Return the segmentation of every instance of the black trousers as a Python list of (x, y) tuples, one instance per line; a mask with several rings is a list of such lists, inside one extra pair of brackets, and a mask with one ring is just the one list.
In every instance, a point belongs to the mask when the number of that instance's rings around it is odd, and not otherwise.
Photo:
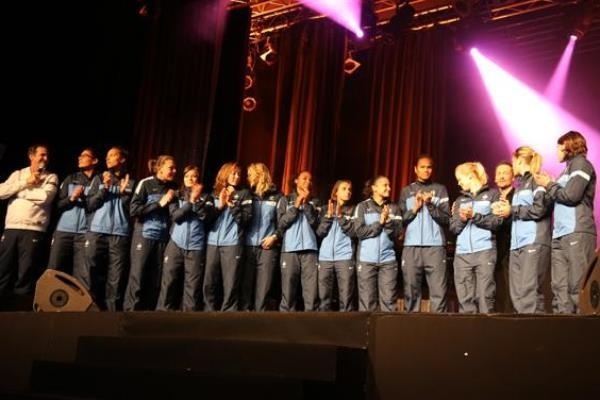
[(98, 306), (109, 311), (115, 311), (122, 310), (123, 304), (123, 293), (125, 288), (127, 273), (129, 266), (129, 248), (130, 244), (129, 237), (89, 232), (85, 234), (85, 253), (86, 259), (85, 268), (89, 281), (88, 286)]
[(196, 311), (201, 309), (203, 304), (202, 293), (202, 287), (205, 265), (205, 250), (186, 250), (179, 248), (171, 239), (166, 248), (163, 263), (163, 269), (160, 292), (157, 305), (157, 310), (175, 310), (180, 309), (184, 311)]
[(253, 310), (258, 311), (265, 311), (266, 307), (266, 299), (271, 288), (275, 270), (278, 261), (279, 253), (278, 249), (264, 249), (259, 246), (245, 246), (241, 291), (241, 295), (239, 308), (243, 311)]
[(45, 234), (42, 232), (29, 230), (13, 229), (6, 229), (0, 239), (0, 300), (5, 297), (9, 296), (13, 292), (17, 295), (29, 294), (33, 292), (35, 284), (43, 268), (42, 263), (42, 258), (45, 239)]
[(49, 259), (48, 264), (48, 268), (58, 270), (72, 275), (82, 283), (89, 289), (90, 285), (89, 270), (86, 266), (85, 247), (86, 239), (84, 233), (75, 233), (55, 231), (51, 242)]

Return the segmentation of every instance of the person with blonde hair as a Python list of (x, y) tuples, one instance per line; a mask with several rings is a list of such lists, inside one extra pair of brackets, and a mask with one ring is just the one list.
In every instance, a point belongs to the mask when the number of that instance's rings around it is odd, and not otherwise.
[(359, 303), (359, 311), (373, 311), (392, 312), (397, 310), (398, 263), (395, 248), (395, 242), (399, 237), (402, 231), (402, 218), (400, 209), (397, 204), (390, 203), (389, 199), (391, 191), (390, 180), (385, 176), (379, 175), (366, 182), (363, 194), (368, 198), (356, 206), (354, 214), (354, 230), (359, 242), (357, 256), (357, 276)]
[(245, 250), (241, 290), (240, 310), (245, 311), (251, 310), (266, 311), (266, 301), (272, 285), (273, 278), (279, 255), (277, 244), (279, 237), (277, 230), (277, 204), (282, 196), (274, 184), (268, 167), (262, 163), (253, 163), (248, 166), (247, 173), (247, 180), (252, 192), (252, 217), (245, 236)]
[(331, 311), (335, 282), (337, 282), (339, 311), (354, 311), (355, 272), (354, 249), (352, 240), (354, 236), (353, 223), (353, 207), (349, 204), (352, 194), (352, 183), (348, 180), (337, 180), (333, 186), (327, 208), (323, 207), (321, 211), (320, 221), (316, 233), (321, 242), (319, 250), (318, 279), (318, 286), (320, 303), (319, 311)]
[(516, 313), (544, 313), (544, 296), (542, 287), (550, 262), (551, 221), (550, 216), (550, 210), (551, 206), (546, 199), (546, 188), (535, 183), (534, 175), (540, 172), (542, 161), (541, 155), (528, 146), (521, 146), (514, 151), (512, 158), (513, 171), (517, 178), (517, 185), (512, 198), (512, 204), (505, 199), (492, 204), (493, 213), (498, 216), (512, 220), (509, 268), (509, 285), (511, 300)]
[(237, 311), (239, 302), (239, 291), (241, 276), (241, 267), (243, 247), (243, 236), (248, 224), (252, 217), (252, 200), (249, 190), (240, 187), (241, 171), (240, 165), (232, 161), (222, 165), (217, 174), (214, 186), (213, 198), (216, 214), (216, 219), (208, 233), (206, 255), (206, 264), (203, 288), (205, 311)]
[(490, 313), (494, 311), (495, 284), (494, 275), (496, 260), (496, 247), (495, 232), (502, 223), (503, 219), (493, 214), (491, 205), (501, 197), (496, 189), (491, 189), (487, 186), (488, 178), (483, 165), (478, 162), (467, 162), (456, 166), (455, 175), (462, 192), (453, 204), (450, 225), (450, 231), (457, 235), (454, 263), (454, 281), (459, 304), (459, 313)]
[(155, 310), (161, 285), (163, 256), (165, 247), (169, 236), (169, 225), (170, 221), (169, 208), (170, 204), (177, 201), (177, 188), (174, 181), (176, 174), (175, 159), (169, 155), (162, 155), (152, 162), (154, 175), (141, 180), (138, 184), (131, 200), (130, 211), (131, 216), (136, 218), (131, 248), (131, 266), (123, 305), (124, 311), (145, 310)]
[(580, 132), (570, 131), (560, 137), (557, 142), (558, 161), (566, 163), (566, 167), (557, 180), (553, 181), (546, 172), (535, 175), (536, 183), (546, 188), (548, 197), (554, 204), (554, 226), (552, 236), (551, 267), (551, 283), (554, 296), (553, 307), (555, 313), (579, 313), (579, 297), (587, 269), (595, 258), (596, 238), (596, 229), (593, 210), (596, 184), (596, 175), (594, 167), (587, 158), (587, 145), (585, 137)]
[(210, 223), (214, 215), (214, 205), (210, 196), (202, 192), (204, 186), (199, 182), (200, 172), (198, 166), (188, 165), (183, 169), (183, 184), (178, 193), (177, 201), (170, 204), (169, 210), (172, 221), (172, 227), (169, 241), (165, 249), (160, 292), (157, 305), (157, 310), (169, 310), (196, 311), (202, 309), (202, 285), (204, 276), (206, 237), (206, 225)]

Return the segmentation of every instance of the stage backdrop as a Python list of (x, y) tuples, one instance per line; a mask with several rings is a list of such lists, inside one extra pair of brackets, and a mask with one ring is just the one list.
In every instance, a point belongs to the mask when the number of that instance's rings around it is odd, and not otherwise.
[(356, 200), (365, 180), (377, 174), (389, 175), (393, 188), (392, 198), (396, 198), (402, 185), (407, 184), (413, 177), (412, 166), (418, 153), (430, 153), (441, 163), (444, 133), (444, 103), (446, 80), (445, 68), (448, 48), (444, 34), (436, 30), (405, 36), (353, 53), (353, 57), (363, 65), (351, 75), (344, 74), (343, 65), (348, 45), (345, 30), (329, 21), (323, 20), (296, 26), (272, 39), (279, 50), (276, 65), (268, 66), (258, 60), (255, 69), (257, 81), (251, 92), (258, 100), (257, 110), (243, 114), (237, 157), (244, 163), (259, 161), (270, 166), (280, 187), (287, 193), (297, 172), (307, 168), (313, 172), (319, 195), (324, 196), (337, 178), (351, 178), (355, 185)]

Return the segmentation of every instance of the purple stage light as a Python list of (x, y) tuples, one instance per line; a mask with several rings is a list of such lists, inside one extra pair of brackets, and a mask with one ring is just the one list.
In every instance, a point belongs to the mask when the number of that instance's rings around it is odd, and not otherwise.
[(570, 41), (576, 41), (578, 38), (578, 36), (574, 34), (573, 34), (571, 35), (570, 36)]
[(567, 80), (570, 65), (576, 41), (576, 36), (572, 35), (554, 71), (551, 79), (544, 93), (545, 97), (552, 102), (558, 105), (561, 103), (563, 97), (565, 85)]
[[(574, 116), (532, 89), (504, 70), (476, 49), (472, 49), (471, 54), (477, 66), (491, 101), (505, 140), (511, 151), (522, 145), (530, 145), (543, 156), (543, 169), (556, 177), (564, 168), (564, 164), (558, 163), (556, 151), (558, 138), (563, 134), (571, 130), (579, 131), (586, 137), (588, 150), (588, 158), (596, 168), (600, 168), (600, 132)], [(594, 204), (596, 222), (600, 226), (600, 196), (597, 196)]]
[(301, 0), (307, 7), (324, 14), (330, 18), (354, 33), (357, 37), (361, 38), (365, 35), (360, 26), (361, 16), (361, 0)]

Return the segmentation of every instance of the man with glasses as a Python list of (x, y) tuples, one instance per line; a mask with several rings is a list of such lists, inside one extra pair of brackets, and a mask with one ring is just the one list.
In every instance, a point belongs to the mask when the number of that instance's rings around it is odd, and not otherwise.
[(78, 157), (78, 165), (79, 171), (66, 177), (60, 185), (58, 199), (57, 208), (60, 215), (57, 226), (52, 239), (48, 268), (54, 269), (69, 273), (78, 279), (89, 288), (89, 277), (85, 267), (85, 233), (87, 229), (87, 197), (98, 161), (93, 149), (85, 148)]

